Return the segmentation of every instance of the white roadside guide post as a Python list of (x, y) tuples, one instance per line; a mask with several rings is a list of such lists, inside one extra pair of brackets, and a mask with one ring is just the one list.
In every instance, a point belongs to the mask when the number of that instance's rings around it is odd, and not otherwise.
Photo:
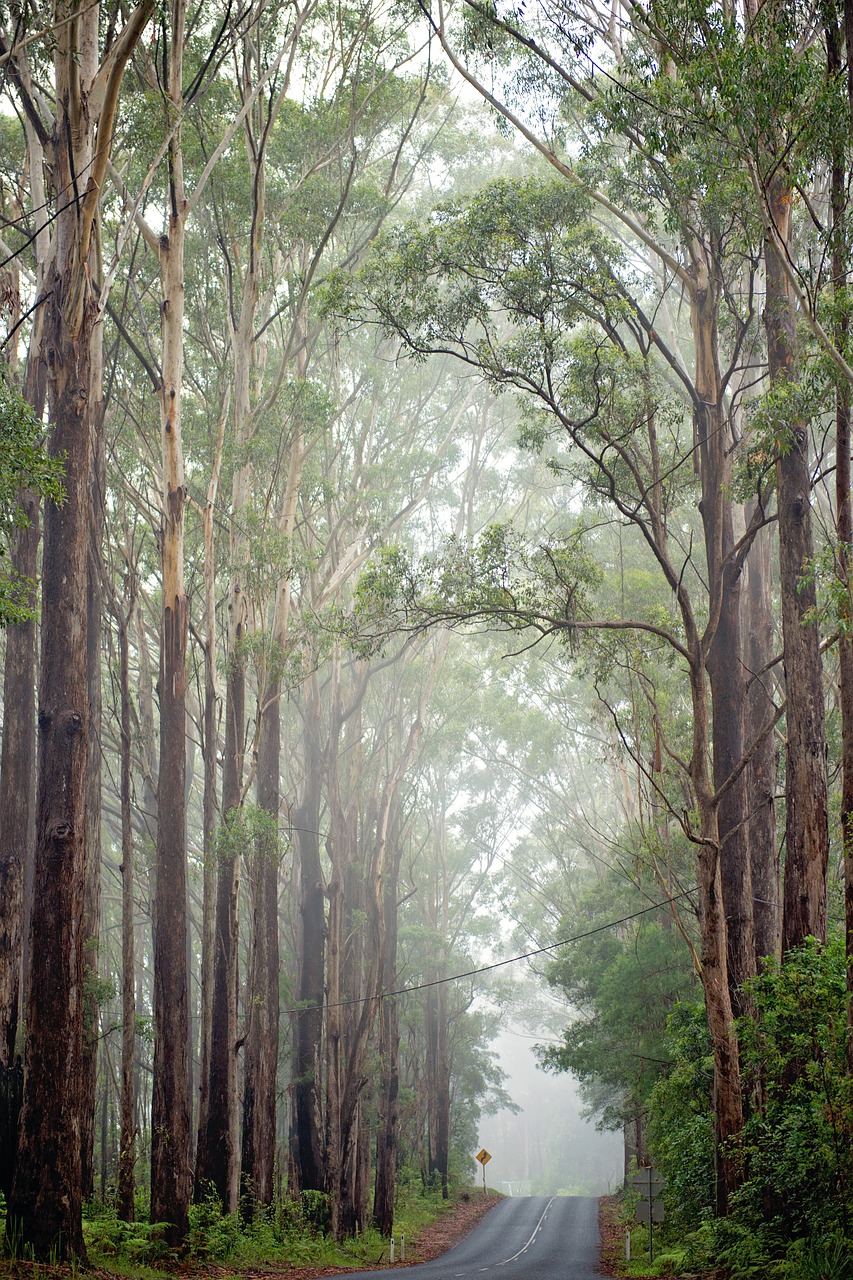
[(665, 1178), (656, 1170), (650, 1166), (639, 1169), (628, 1176), (627, 1183), (640, 1194), (641, 1198), (637, 1206), (636, 1217), (637, 1222), (647, 1222), (649, 1233), (649, 1263), (653, 1263), (653, 1222), (664, 1222), (664, 1203), (659, 1197), (666, 1184)]
[(484, 1197), (487, 1193), (486, 1182), (486, 1174), (485, 1167), (492, 1157), (490, 1153), (484, 1148), (476, 1155), (477, 1161), (481, 1164), (483, 1171), (483, 1181)]

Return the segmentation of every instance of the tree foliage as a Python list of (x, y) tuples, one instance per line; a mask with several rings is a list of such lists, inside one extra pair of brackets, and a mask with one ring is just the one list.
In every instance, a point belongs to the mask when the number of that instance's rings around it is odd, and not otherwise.
[(29, 490), (35, 502), (40, 497), (59, 504), (63, 499), (63, 460), (48, 456), (43, 443), (44, 427), (36, 419), (32, 410), (11, 383), (6, 372), (0, 374), (0, 430), (4, 436), (0, 456), (0, 626), (17, 623), (34, 615), (33, 593), (35, 584), (18, 576), (9, 562), (16, 529), (26, 526), (33, 517), (22, 501), (22, 491)]

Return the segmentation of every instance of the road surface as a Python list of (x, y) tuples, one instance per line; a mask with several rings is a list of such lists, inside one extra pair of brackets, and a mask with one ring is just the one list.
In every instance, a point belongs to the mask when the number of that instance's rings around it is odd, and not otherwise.
[[(465, 1239), (438, 1259), (403, 1270), (404, 1280), (602, 1280), (597, 1268), (599, 1252), (598, 1201), (593, 1198), (569, 1197), (513, 1197), (502, 1200)], [(389, 1270), (358, 1273), (360, 1280), (389, 1280)]]

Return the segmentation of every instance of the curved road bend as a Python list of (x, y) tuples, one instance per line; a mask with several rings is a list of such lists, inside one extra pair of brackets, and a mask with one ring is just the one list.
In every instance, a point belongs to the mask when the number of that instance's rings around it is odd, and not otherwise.
[[(465, 1239), (438, 1259), (402, 1270), (406, 1280), (575, 1280), (602, 1280), (597, 1268), (599, 1253), (598, 1202), (595, 1198), (567, 1197), (514, 1197), (502, 1200)], [(389, 1280), (389, 1269), (373, 1272), (357, 1272), (359, 1280)]]

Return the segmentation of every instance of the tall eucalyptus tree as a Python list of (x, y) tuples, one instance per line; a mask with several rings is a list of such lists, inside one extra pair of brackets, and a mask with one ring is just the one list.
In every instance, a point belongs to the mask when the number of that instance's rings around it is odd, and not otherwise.
[(47, 366), (51, 454), (65, 458), (65, 501), (48, 503), (45, 512), (39, 712), (39, 772), (36, 807), (36, 837), (27, 1011), (26, 1069), (18, 1157), (7, 1223), (38, 1256), (85, 1256), (81, 1217), (81, 1145), (83, 1138), (84, 895), (89, 702), (86, 665), (90, 455), (97, 422), (99, 306), (98, 216), (124, 71), (154, 8), (147, 2), (132, 10), (120, 32), (113, 30), (102, 55), (100, 10), (71, 2), (58, 11), (52, 62), (53, 119), (42, 115), (46, 97), (27, 89), (26, 43), (5, 42), (4, 51), (13, 67), (21, 106), (51, 157), (50, 179), (54, 218), (50, 291), (41, 301), (47, 309), (43, 354)]

